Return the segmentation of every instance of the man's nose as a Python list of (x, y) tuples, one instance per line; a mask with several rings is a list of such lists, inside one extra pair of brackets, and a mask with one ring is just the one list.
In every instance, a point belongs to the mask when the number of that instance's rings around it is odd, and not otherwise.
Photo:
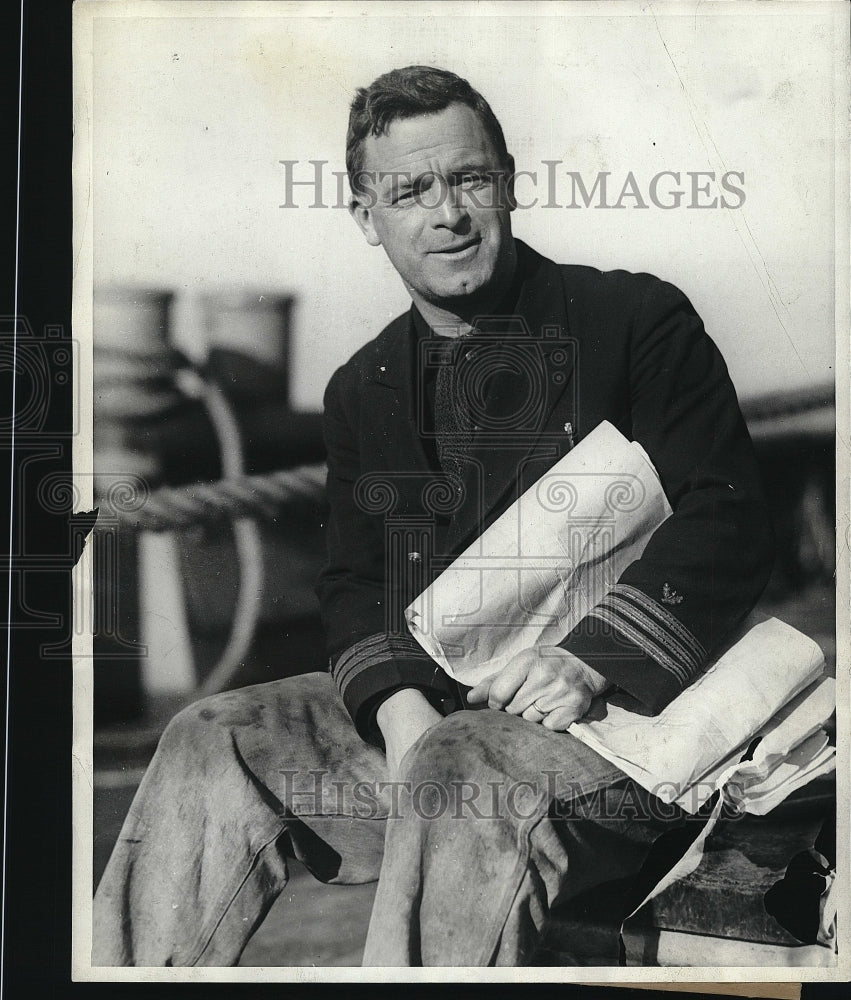
[(442, 180), (437, 186), (439, 190), (439, 197), (432, 211), (432, 223), (435, 228), (449, 228), (454, 229), (468, 221), (468, 212), (463, 200), (463, 195), (457, 185), (449, 184)]

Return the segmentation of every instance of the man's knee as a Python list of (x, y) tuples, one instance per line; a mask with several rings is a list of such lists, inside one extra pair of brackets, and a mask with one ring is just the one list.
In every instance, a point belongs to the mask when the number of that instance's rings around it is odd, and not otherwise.
[[(517, 826), (543, 814), (546, 798), (546, 784), (539, 780), (517, 780), (503, 763), (501, 751), (517, 720), (498, 712), (458, 712), (439, 722), (420, 739), (406, 759), (404, 776), (406, 790), (404, 811), (432, 825), (437, 821), (453, 820), (498, 821), (510, 843), (515, 843)], [(489, 837), (495, 837), (493, 823), (488, 823)], [(478, 822), (468, 829), (478, 829)]]
[(431, 779), (445, 781), (461, 779), (471, 772), (475, 754), (471, 745), (469, 727), (465, 716), (474, 714), (459, 712), (446, 717), (431, 728), (419, 741), (411, 751), (405, 765), (405, 779), (412, 782)]
[(225, 737), (230, 728), (228, 719), (232, 712), (231, 693), (208, 696), (185, 707), (171, 719), (163, 733), (158, 746), (158, 753), (172, 755), (183, 750), (190, 752), (195, 756), (202, 754), (209, 747), (216, 747)]
[(176, 714), (168, 724), (161, 738), (158, 753), (172, 755), (187, 752), (195, 759), (206, 754), (230, 755), (234, 744), (239, 745), (244, 753), (273, 746), (278, 751), (283, 750), (292, 731), (309, 731), (327, 719), (329, 705), (335, 693), (323, 674), (310, 674), (246, 687), (209, 696), (192, 703)]

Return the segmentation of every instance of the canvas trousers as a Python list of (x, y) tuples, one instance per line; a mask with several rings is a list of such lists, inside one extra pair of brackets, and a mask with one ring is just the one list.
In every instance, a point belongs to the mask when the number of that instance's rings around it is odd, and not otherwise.
[(384, 754), (359, 738), (329, 675), (316, 672), (201, 699), (179, 713), (167, 727), (130, 808), (94, 899), (92, 963), (96, 966), (232, 966), (288, 880), (288, 864), (295, 858), (322, 882), (348, 885), (379, 880), (363, 960), (369, 966), (456, 966), (523, 965), (532, 962), (551, 908), (608, 882), (636, 876), (661, 832), (684, 824), (685, 815), (634, 785), (621, 771), (573, 737), (498, 711), (462, 711), (444, 718), (415, 743), (402, 762), (400, 780), (389, 781)]

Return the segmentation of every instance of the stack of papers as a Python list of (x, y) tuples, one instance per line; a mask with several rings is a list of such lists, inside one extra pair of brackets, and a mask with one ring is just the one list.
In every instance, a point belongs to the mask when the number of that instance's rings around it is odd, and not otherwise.
[[(816, 644), (797, 630), (775, 618), (751, 617), (740, 630), (733, 644), (657, 716), (644, 716), (634, 700), (623, 694), (600, 700), (586, 721), (574, 723), (568, 730), (664, 801), (673, 803), (694, 814), (717, 789), (726, 785), (728, 802), (747, 812), (763, 815), (799, 787), (835, 766), (835, 747), (830, 746), (823, 727), (835, 709), (835, 681), (823, 677), (824, 657)], [(741, 760), (750, 747), (753, 759)]]

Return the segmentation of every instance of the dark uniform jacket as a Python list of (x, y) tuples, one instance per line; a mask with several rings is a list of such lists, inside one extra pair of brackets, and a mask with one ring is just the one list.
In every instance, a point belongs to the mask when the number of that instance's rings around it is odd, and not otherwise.
[(773, 541), (751, 444), (724, 361), (685, 295), (651, 275), (556, 264), (518, 242), (518, 291), (513, 316), (482, 321), (479, 334), (463, 343), (457, 365), (476, 422), (462, 484), (443, 474), (436, 459), (425, 385), (437, 363), (433, 341), (418, 336), (413, 310), (396, 319), (333, 374), (326, 391), (324, 425), (328, 459), (328, 559), (317, 585), (331, 671), (362, 737), (381, 744), (374, 717), (378, 703), (401, 686), (417, 686), (444, 713), (464, 706), (465, 689), (452, 680), (411, 639), (404, 622), (404, 608), (507, 507), (603, 419), (643, 446), (656, 468), (673, 511), (609, 593), (561, 643), (652, 712), (659, 711), (691, 681), (760, 596), (771, 568)]

